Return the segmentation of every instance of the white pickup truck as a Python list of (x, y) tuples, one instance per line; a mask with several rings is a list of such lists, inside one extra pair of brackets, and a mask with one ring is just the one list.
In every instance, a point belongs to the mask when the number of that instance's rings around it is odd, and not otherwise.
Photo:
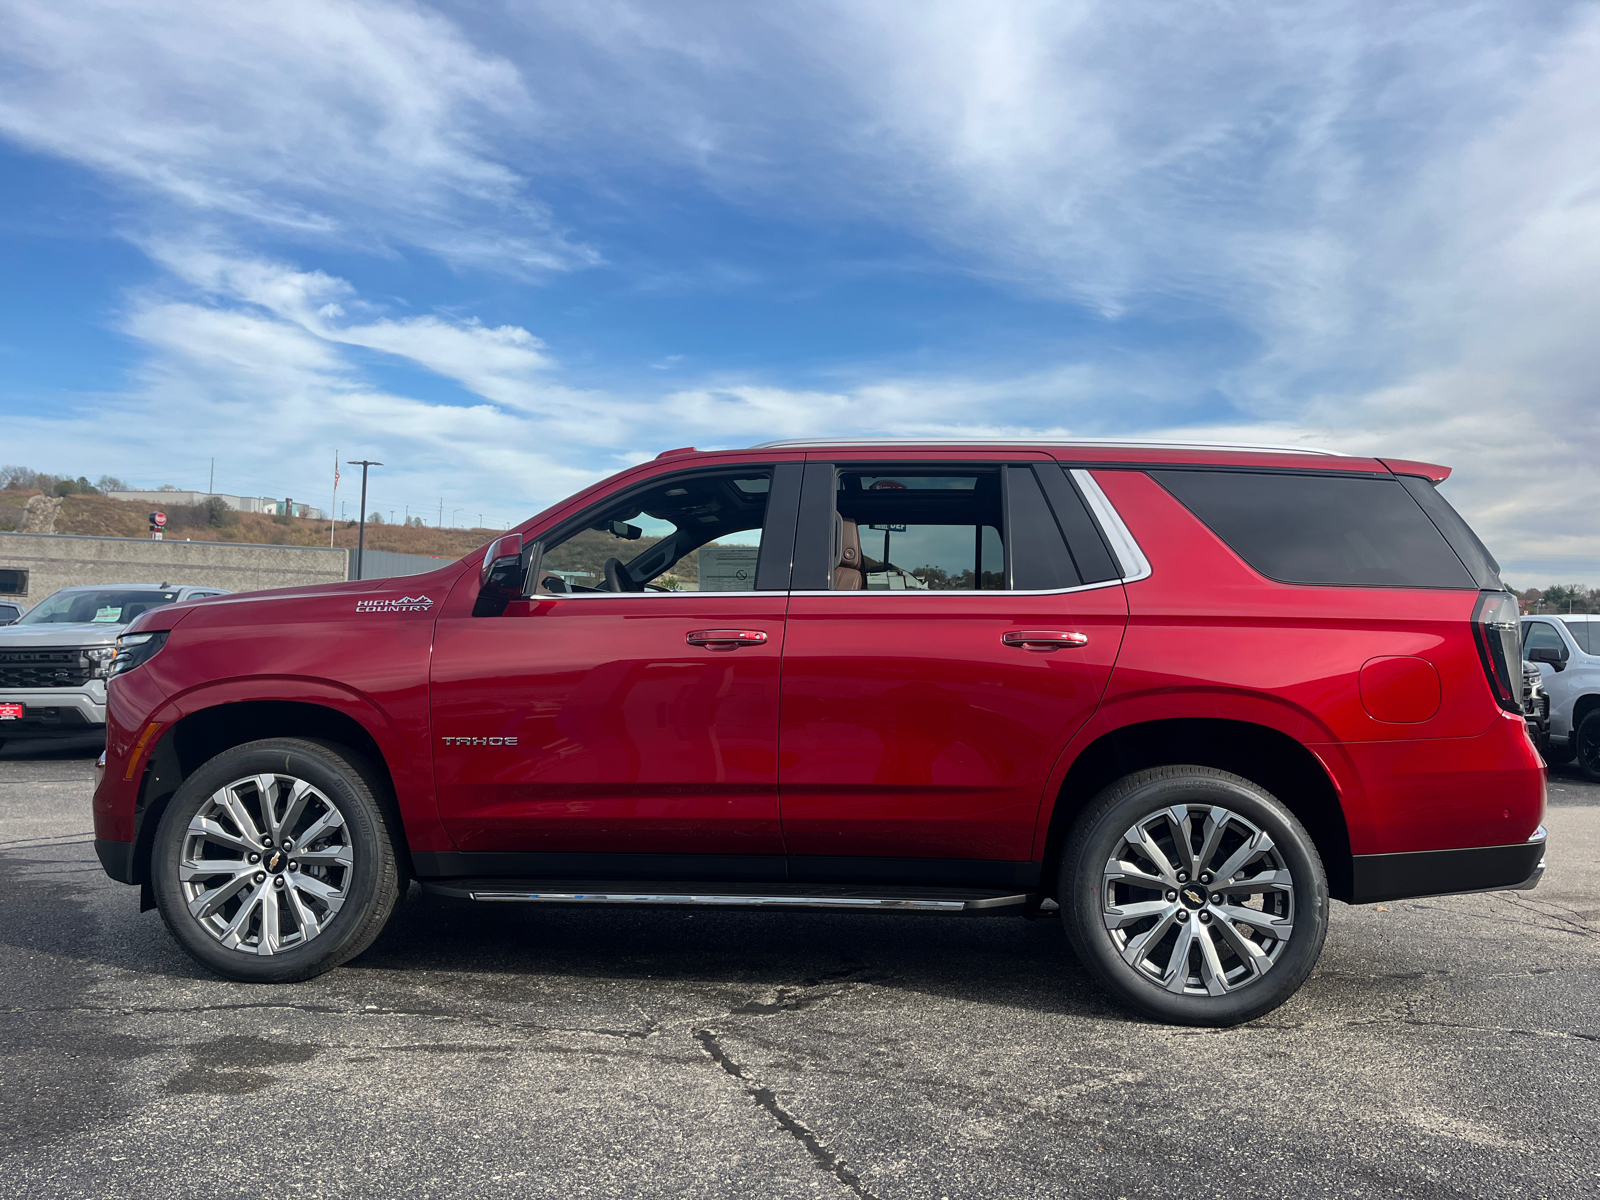
[(13, 623), (0, 628), (0, 739), (85, 736), (104, 733), (106, 690), (117, 638), (137, 615), (153, 607), (227, 593), (223, 589), (163, 584), (106, 585), (66, 588), (51, 594)]
[(1563, 763), (1574, 760), (1587, 778), (1600, 783), (1600, 615), (1574, 614), (1557, 616), (1536, 615), (1522, 617), (1523, 658), (1538, 665), (1544, 690), (1549, 696), (1549, 744), (1546, 756), (1550, 762)]

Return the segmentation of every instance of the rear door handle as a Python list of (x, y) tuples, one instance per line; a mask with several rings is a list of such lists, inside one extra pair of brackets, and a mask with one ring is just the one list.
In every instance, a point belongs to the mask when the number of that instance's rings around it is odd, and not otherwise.
[(1082, 647), (1090, 641), (1086, 634), (1079, 632), (1028, 630), (1030, 631), (1012, 631), (1002, 634), (1002, 641), (1006, 646), (1019, 647), (1036, 652), (1050, 652), (1066, 647)]
[(744, 646), (764, 644), (768, 639), (767, 633), (759, 630), (727, 629), (693, 630), (686, 635), (686, 640), (689, 645), (702, 647), (715, 651), (735, 650)]

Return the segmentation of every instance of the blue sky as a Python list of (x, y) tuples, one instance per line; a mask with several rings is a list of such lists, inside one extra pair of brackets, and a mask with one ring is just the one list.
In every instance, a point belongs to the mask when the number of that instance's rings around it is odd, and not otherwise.
[(881, 2), (762, 4), (297, 2), (256, 5), (0, 2), (0, 458), (41, 468), (203, 488), (214, 456), (218, 489), (328, 502), (331, 457), (383, 459), (369, 508), (511, 523), (592, 479), (671, 445), (737, 446), (784, 436), (962, 434), (1164, 437), (1305, 444), (1442, 461), (1458, 469), (1447, 490), (1521, 582), (1600, 578), (1596, 535), (1600, 300), (1600, 11), (1588, 3), (1314, 3), (1289, 6)]

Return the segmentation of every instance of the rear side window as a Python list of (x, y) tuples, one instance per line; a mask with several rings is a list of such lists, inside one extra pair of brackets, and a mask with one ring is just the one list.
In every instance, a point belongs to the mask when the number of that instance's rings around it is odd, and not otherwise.
[(908, 467), (902, 469), (891, 466), (839, 471), (836, 480), (832, 590), (900, 591), (905, 590), (959, 591), (1006, 589), (1006, 554), (1000, 469), (989, 467)]
[[(919, 463), (827, 467), (809, 463), (796, 548), (795, 585), (797, 590), (870, 591), (1057, 591), (1120, 577), (1079, 492), (1058, 464), (941, 464)], [(823, 521), (832, 521), (824, 555), (819, 534)], [(831, 491), (831, 513), (818, 502), (822, 486)]]
[(1398, 479), (1357, 476), (1280, 474), (1215, 471), (1155, 470), (1149, 473), (1258, 572), (1277, 581), (1300, 584), (1474, 589), (1479, 586), (1435, 524)]

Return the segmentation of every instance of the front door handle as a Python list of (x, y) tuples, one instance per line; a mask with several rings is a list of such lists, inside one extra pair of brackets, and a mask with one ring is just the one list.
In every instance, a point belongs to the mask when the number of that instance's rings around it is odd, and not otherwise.
[(1086, 645), (1089, 639), (1086, 634), (1079, 632), (1028, 630), (1030, 631), (1013, 631), (1002, 634), (1002, 643), (1008, 646), (1019, 647), (1035, 652), (1050, 652), (1066, 647), (1080, 647)]
[(735, 650), (744, 646), (764, 644), (768, 639), (767, 633), (759, 630), (727, 629), (693, 630), (686, 635), (686, 640), (689, 645), (702, 647), (715, 651)]

